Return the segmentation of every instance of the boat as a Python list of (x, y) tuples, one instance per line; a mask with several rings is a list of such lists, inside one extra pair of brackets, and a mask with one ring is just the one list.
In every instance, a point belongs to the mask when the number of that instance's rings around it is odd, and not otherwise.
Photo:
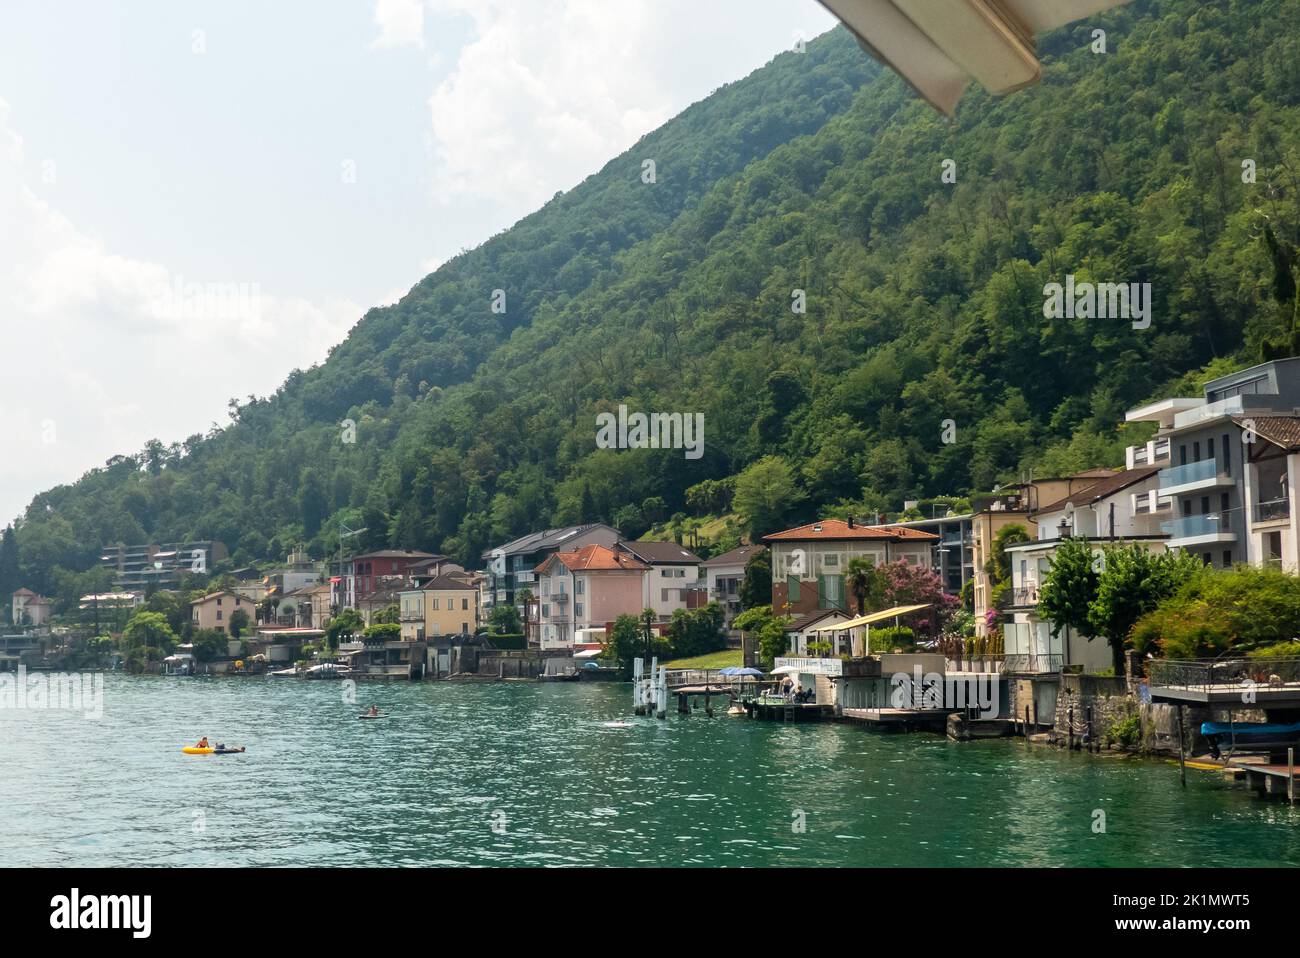
[(301, 676), (307, 679), (338, 679), (345, 678), (352, 674), (353, 670), (348, 666), (335, 663), (323, 663), (307, 669)]
[(540, 673), (536, 679), (540, 682), (555, 682), (578, 681), (581, 677), (577, 671), (572, 669), (567, 671), (559, 673)]
[(290, 668), (269, 672), (268, 675), (275, 678), (290, 678), (297, 677), (299, 673), (296, 667), (290, 667)]
[(241, 754), (246, 751), (246, 747), (226, 747), (224, 746), (210, 747), (187, 746), (182, 748), (182, 752), (186, 754), (197, 755), (210, 755)]
[(1211, 754), (1217, 759), (1222, 751), (1277, 751), (1290, 747), (1300, 746), (1300, 723), (1236, 723), (1206, 722), (1201, 725), (1201, 733), (1209, 743)]

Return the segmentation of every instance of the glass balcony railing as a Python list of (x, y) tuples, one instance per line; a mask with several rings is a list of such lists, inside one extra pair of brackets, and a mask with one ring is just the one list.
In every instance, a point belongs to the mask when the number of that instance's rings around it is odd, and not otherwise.
[(1217, 459), (1211, 458), (1163, 470), (1159, 473), (1159, 484), (1161, 490), (1216, 478), (1220, 473)]
[(1253, 522), (1258, 523), (1289, 519), (1290, 514), (1290, 498), (1281, 498), (1274, 500), (1257, 503), (1253, 510)]
[(1217, 514), (1206, 514), (1202, 515), (1187, 516), (1167, 522), (1161, 524), (1162, 531), (1174, 539), (1190, 538), (1231, 532), (1230, 526)]
[(1174, 429), (1182, 429), (1195, 424), (1212, 420), (1225, 415), (1238, 415), (1242, 413), (1244, 408), (1242, 396), (1234, 396), (1220, 401), (1199, 406), (1176, 414), (1174, 420)]

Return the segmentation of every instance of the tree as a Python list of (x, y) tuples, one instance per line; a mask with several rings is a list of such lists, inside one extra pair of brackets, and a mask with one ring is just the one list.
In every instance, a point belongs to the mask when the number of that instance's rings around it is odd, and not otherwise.
[(641, 635), (639, 621), (636, 616), (625, 614), (617, 617), (611, 631), (604, 641), (604, 652), (602, 657), (623, 673), (624, 677), (631, 677), (633, 660), (644, 653), (644, 643)]
[(770, 607), (772, 600), (772, 578), (770, 552), (764, 548), (751, 554), (746, 562), (743, 578), (739, 588), (739, 600), (742, 609), (749, 609), (766, 605)]
[(400, 607), (397, 605), (391, 605), (372, 614), (372, 623), (377, 624), (400, 624)]
[(736, 478), (734, 500), (734, 506), (756, 542), (763, 535), (780, 530), (786, 517), (801, 498), (792, 469), (784, 459), (774, 456), (766, 456), (747, 468)]
[(1096, 557), (1086, 539), (1071, 538), (1064, 541), (1056, 550), (1039, 590), (1038, 612), (1052, 623), (1052, 636), (1059, 635), (1062, 628), (1071, 628), (1088, 638), (1094, 635), (1089, 617), (1089, 610), (1097, 595), (1099, 574), (1095, 567)]
[(884, 579), (883, 595), (880, 602), (882, 608), (917, 605), (929, 607), (904, 617), (912, 623), (915, 630), (934, 638), (938, 637), (960, 605), (960, 599), (944, 591), (942, 578), (936, 570), (898, 559), (881, 567)]
[(391, 641), (397, 641), (401, 639), (401, 628), (399, 623), (374, 623), (364, 629), (363, 636), (367, 639), (372, 639), (386, 642)]
[(869, 611), (877, 611), (884, 607), (881, 603), (885, 593), (886, 578), (870, 559), (858, 556), (850, 560), (846, 567), (845, 586), (854, 597), (858, 614), (865, 614)]
[(734, 627), (744, 633), (750, 633), (756, 641), (759, 661), (764, 668), (769, 670), (774, 667), (775, 658), (785, 654), (788, 649), (788, 635), (785, 630), (792, 620), (787, 616), (774, 616), (770, 605), (753, 607), (738, 615), (733, 622)]
[(1000, 528), (993, 537), (990, 557), (987, 561), (985, 571), (990, 576), (990, 585), (995, 586), (1010, 580), (1012, 575), (1011, 562), (1006, 550), (1008, 545), (1030, 541), (1031, 537), (1025, 527), (1019, 524), (1010, 524)]
[(726, 648), (726, 637), (723, 630), (724, 614), (720, 605), (714, 601), (703, 608), (688, 610), (675, 610), (665, 633), (673, 658), (690, 658)]
[(505, 603), (497, 603), (493, 608), (488, 619), (489, 632), (493, 634), (520, 634), (522, 630), (522, 623), (517, 609), (512, 605)]
[(204, 663), (213, 661), (226, 655), (229, 644), (229, 638), (222, 630), (212, 629), (196, 630), (191, 639), (195, 661)]
[(141, 610), (132, 616), (123, 635), (120, 647), (126, 668), (130, 671), (140, 672), (145, 671), (149, 664), (160, 661), (175, 648), (176, 636), (161, 613)]
[(365, 622), (360, 612), (352, 608), (344, 608), (330, 620), (325, 631), (325, 648), (330, 649), (337, 649), (341, 642), (350, 640), (365, 629)]
[(1204, 566), (1200, 559), (1186, 552), (1153, 553), (1137, 545), (1107, 547), (1103, 552), (1103, 568), (1098, 580), (1096, 595), (1088, 609), (1089, 626), (1094, 634), (1104, 636), (1110, 644), (1115, 675), (1123, 675), (1125, 645), (1133, 627), (1142, 616), (1156, 608), (1160, 602), (1178, 592), (1184, 584), (1200, 573)]
[(242, 609), (237, 609), (231, 615), (228, 622), (228, 628), (231, 638), (238, 639), (242, 636), (250, 624), (250, 619), (248, 613)]

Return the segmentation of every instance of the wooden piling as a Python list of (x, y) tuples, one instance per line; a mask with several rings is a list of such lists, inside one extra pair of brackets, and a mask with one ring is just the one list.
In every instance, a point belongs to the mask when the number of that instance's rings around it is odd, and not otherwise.
[(1180, 780), (1183, 788), (1186, 788), (1186, 766), (1183, 705), (1176, 706), (1178, 715), (1179, 751), (1180, 775)]
[(1290, 804), (1295, 804), (1295, 774), (1294, 747), (1288, 747), (1288, 777), (1287, 790), (1288, 800)]

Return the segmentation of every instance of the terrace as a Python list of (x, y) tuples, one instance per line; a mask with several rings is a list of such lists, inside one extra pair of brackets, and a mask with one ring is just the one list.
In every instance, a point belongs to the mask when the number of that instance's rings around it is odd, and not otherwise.
[(1151, 659), (1145, 664), (1152, 701), (1232, 705), (1246, 704), (1261, 708), (1300, 708), (1300, 657), (1270, 658), (1233, 658), (1189, 660)]

